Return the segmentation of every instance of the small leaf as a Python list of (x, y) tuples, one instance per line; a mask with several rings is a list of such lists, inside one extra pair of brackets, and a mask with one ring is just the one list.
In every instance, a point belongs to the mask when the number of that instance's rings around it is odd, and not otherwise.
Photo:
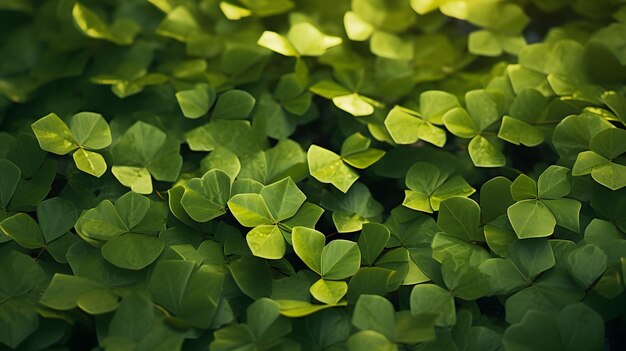
[(262, 196), (258, 194), (237, 194), (228, 201), (228, 206), (235, 217), (239, 222), (241, 224), (246, 227), (254, 227), (260, 225), (267, 225), (274, 224), (274, 220)]
[(215, 99), (215, 91), (205, 85), (199, 84), (193, 89), (180, 91), (176, 93), (176, 98), (184, 116), (188, 118), (195, 119), (199, 118), (205, 115), (211, 107)]
[(253, 109), (256, 101), (254, 97), (247, 92), (242, 90), (232, 89), (234, 90), (229, 90), (222, 94), (218, 99), (212, 115), (212, 119), (244, 119), (249, 116)]
[(345, 193), (349, 190), (352, 185), (359, 177), (357, 173), (349, 167), (343, 163), (342, 158), (338, 155), (330, 151), (312, 144), (307, 153), (307, 157), (310, 174), (316, 179), (323, 183), (331, 183), (338, 189)]
[(286, 38), (279, 34), (275, 32), (269, 31), (265, 31), (257, 41), (257, 45), (261, 46), (285, 56), (300, 56), (296, 50), (290, 42)]
[(359, 270), (361, 259), (361, 255), (357, 243), (345, 240), (334, 240), (327, 245), (322, 251), (321, 266), (321, 274), (323, 278), (331, 280), (339, 280), (347, 278), (355, 274)]
[(333, 97), (332, 100), (336, 107), (354, 116), (359, 117), (364, 116), (368, 116), (374, 113), (374, 106), (370, 102), (366, 101), (363, 97), (356, 93), (351, 94), (338, 96)]
[(78, 145), (69, 127), (56, 114), (52, 113), (44, 117), (43, 117), (31, 125), (33, 131), (42, 149), (59, 155), (64, 155), (78, 148)]
[(538, 197), (546, 199), (559, 199), (569, 194), (571, 187), (571, 183), (568, 176), (570, 169), (560, 166), (552, 165), (542, 173), (538, 180)]
[(372, 330), (382, 334), (393, 339), (395, 322), (394, 309), (393, 305), (385, 297), (374, 295), (361, 295), (357, 301), (352, 318), (352, 324), (360, 330)]
[(164, 247), (164, 243), (157, 238), (145, 235), (128, 233), (120, 236), (109, 241), (101, 248), (103, 257), (108, 261), (118, 267), (127, 269), (138, 270), (146, 267), (153, 262), (161, 253)]
[(78, 144), (83, 148), (94, 150), (99, 150), (107, 147), (111, 144), (112, 138), (109, 126), (103, 116), (97, 113), (89, 112), (81, 112), (72, 116), (70, 123), (70, 128)]
[(437, 315), (436, 324), (438, 326), (451, 326), (456, 324), (456, 317), (454, 299), (450, 292), (434, 284), (420, 284), (413, 287), (410, 297), (410, 303), (411, 313), (414, 315), (419, 315), (425, 313), (433, 313)]
[(475, 166), (480, 167), (503, 167), (506, 163), (506, 159), (499, 149), (490, 141), (486, 138), (480, 135), (474, 137), (470, 142), (468, 149), (471, 159)]
[(278, 259), (282, 258), (285, 252), (285, 241), (278, 226), (274, 225), (259, 225), (252, 229), (246, 236), (246, 240), (254, 256), (269, 259)]
[(479, 230), (480, 218), (480, 208), (477, 203), (470, 199), (459, 197), (454, 197), (443, 201), (440, 206), (440, 210), (437, 222), (440, 229), (446, 233), (461, 239), (468, 241), (483, 241)]
[(111, 171), (116, 178), (123, 185), (130, 188), (133, 191), (142, 194), (149, 194), (153, 191), (151, 178), (148, 169), (139, 167), (117, 166), (112, 166)]
[(18, 213), (0, 222), (0, 228), (4, 234), (10, 237), (21, 246), (25, 248), (32, 249), (43, 247), (45, 246), (44, 238), (36, 221), (31, 217), (24, 213)]
[(0, 159), (0, 207), (6, 209), (14, 193), (21, 178), (22, 171), (14, 164), (10, 161), (4, 159)]
[(73, 158), (76, 165), (78, 169), (84, 172), (94, 176), (98, 178), (102, 176), (107, 170), (107, 165), (102, 155), (98, 153), (80, 148), (73, 153)]
[(327, 304), (332, 305), (336, 304), (344, 297), (348, 290), (348, 285), (343, 281), (333, 281), (320, 279), (312, 285), (311, 284), (310, 291), (311, 295), (316, 299), (321, 302)]
[(388, 242), (390, 235), (389, 229), (383, 225), (375, 223), (363, 223), (363, 229), (358, 240), (358, 245), (361, 252), (363, 261), (368, 265), (372, 265), (378, 256), (382, 251)]
[(509, 207), (507, 211), (508, 217), (515, 232), (520, 239), (529, 238), (533, 238), (550, 236), (554, 232), (554, 228), (556, 224), (556, 220), (554, 216), (545, 204), (538, 200), (523, 200)]
[(292, 241), (294, 250), (300, 259), (313, 271), (321, 275), (322, 253), (325, 243), (325, 236), (321, 233), (313, 229), (298, 226), (293, 228), (292, 235)]

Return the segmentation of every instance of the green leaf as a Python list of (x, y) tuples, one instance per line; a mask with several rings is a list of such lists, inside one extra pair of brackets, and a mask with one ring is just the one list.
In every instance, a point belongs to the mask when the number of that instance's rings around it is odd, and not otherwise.
[(270, 269), (266, 262), (262, 259), (251, 256), (243, 256), (230, 263), (229, 268), (236, 283), (243, 293), (254, 299), (258, 299), (262, 297), (270, 297), (272, 290), (272, 278)]
[(349, 11), (344, 14), (343, 21), (344, 26), (347, 35), (350, 40), (359, 41), (363, 41), (368, 39), (376, 28), (366, 21), (362, 20), (356, 13)]
[(549, 243), (546, 239), (527, 239), (525, 240), (517, 240), (512, 243), (509, 249), (510, 257), (516, 266), (524, 275), (526, 279), (531, 280), (541, 273), (553, 267), (556, 262), (552, 249)]
[(246, 236), (246, 240), (254, 256), (270, 259), (278, 259), (282, 258), (285, 252), (285, 242), (278, 226), (274, 225), (259, 225), (249, 231)]
[(104, 200), (94, 208), (88, 210), (82, 213), (75, 226), (76, 230), (79, 234), (95, 240), (110, 240), (128, 231), (124, 223), (118, 213), (114, 205), (109, 200)]
[(27, 346), (25, 340), (40, 328), (39, 319), (36, 309), (40, 293), (38, 288), (43, 289), (48, 280), (47, 275), (34, 259), (24, 254), (13, 251), (9, 251), (0, 258), (0, 297), (3, 302), (0, 306), (0, 342), (12, 349), (22, 345)]
[(506, 163), (506, 159), (499, 149), (488, 139), (479, 135), (472, 138), (469, 144), (468, 149), (470, 157), (475, 166), (480, 167), (503, 167)]
[(158, 303), (169, 311), (176, 313), (179, 311), (183, 301), (183, 297), (188, 282), (195, 267), (195, 263), (191, 261), (184, 261), (164, 260), (158, 262), (155, 266), (148, 283), (147, 287), (154, 301)]
[(60, 155), (64, 155), (69, 153), (79, 147), (69, 127), (56, 114), (52, 113), (43, 117), (31, 125), (31, 127), (40, 145), (41, 149)]
[(82, 296), (105, 289), (103, 286), (91, 280), (85, 278), (56, 273), (40, 300), (40, 303), (46, 306), (54, 309), (63, 311), (72, 309), (78, 307), (78, 301)]
[(362, 256), (364, 263), (371, 266), (385, 247), (389, 239), (390, 235), (389, 229), (383, 225), (375, 223), (363, 223), (363, 229), (360, 235), (357, 243)]
[(6, 209), (17, 187), (19, 181), (20, 181), (22, 172), (15, 164), (10, 161), (4, 159), (0, 159), (0, 206)]
[(396, 351), (398, 350), (397, 346), (393, 342), (383, 335), (377, 332), (369, 330), (364, 330), (356, 333), (350, 336), (348, 340), (348, 350), (353, 351), (361, 350), (366, 351)]
[(514, 203), (514, 201), (510, 193), (512, 182), (507, 178), (499, 176), (488, 181), (483, 184), (480, 190), (480, 204), (482, 217), (484, 222), (490, 222), (505, 214), (508, 207)]
[(32, 249), (43, 247), (45, 246), (45, 240), (36, 221), (31, 217), (24, 213), (19, 213), (0, 222), (0, 228), (4, 234), (10, 237), (21, 246), (25, 248)]
[(443, 117), (447, 111), (460, 106), (457, 97), (454, 95), (444, 91), (430, 90), (420, 94), (420, 110), (423, 119), (437, 125), (443, 124)]
[(592, 137), (590, 141), (589, 148), (593, 151), (611, 160), (626, 152), (626, 130), (615, 128), (609, 128), (599, 132)]
[(409, 60), (413, 59), (414, 51), (413, 43), (410, 41), (393, 34), (382, 31), (374, 31), (370, 40), (370, 49), (372, 53), (378, 56), (390, 59), (399, 60)]
[(549, 167), (542, 173), (538, 180), (538, 197), (545, 199), (558, 199), (567, 195), (571, 190), (571, 183), (568, 176), (570, 169), (563, 167), (554, 165)]
[(212, 115), (212, 119), (245, 119), (253, 110), (256, 101), (254, 97), (247, 92), (242, 90), (232, 89), (234, 90), (229, 90), (221, 95), (218, 99)]
[(542, 200), (543, 204), (547, 206), (552, 213), (558, 225), (577, 233), (579, 232), (579, 216), (581, 208), (581, 204), (579, 201), (571, 199), (563, 198), (564, 199), (550, 200)]
[(37, 217), (42, 234), (46, 242), (49, 243), (60, 237), (71, 229), (75, 225), (78, 218), (78, 210), (73, 202), (63, 198), (57, 197), (45, 200), (37, 206)]
[(305, 227), (295, 226), (292, 231), (292, 242), (294, 250), (300, 259), (313, 271), (321, 275), (322, 254), (325, 243), (325, 235), (315, 230)]
[(228, 202), (228, 206), (232, 213), (239, 222), (242, 225), (246, 227), (253, 227), (261, 225), (269, 225), (274, 224), (274, 219), (271, 214), (266, 203), (261, 195), (249, 193), (250, 194), (238, 194), (232, 197)]
[(483, 56), (490, 56), (494, 57), (502, 54), (502, 48), (496, 35), (490, 31), (486, 30), (473, 31), (469, 36), (468, 48), (470, 53)]
[(139, 167), (117, 166), (112, 166), (111, 171), (121, 184), (130, 188), (134, 192), (141, 194), (150, 194), (153, 190), (150, 174), (147, 168)]
[(91, 150), (99, 150), (107, 147), (111, 145), (112, 138), (109, 126), (103, 116), (97, 113), (89, 112), (81, 112), (72, 116), (70, 123), (70, 129), (77, 143), (83, 148)]
[(391, 339), (394, 335), (395, 318), (393, 305), (388, 300), (381, 296), (373, 295), (361, 295), (356, 303), (354, 313), (352, 317), (352, 324), (360, 330), (372, 330), (382, 334)]
[(539, 129), (532, 125), (518, 119), (504, 115), (498, 134), (499, 138), (516, 145), (522, 145), (530, 147), (534, 147), (544, 142), (544, 135)]
[(607, 255), (598, 246), (586, 244), (580, 247), (571, 252), (567, 257), (568, 266), (573, 278), (583, 286), (588, 288), (593, 283), (604, 273), (607, 268)]
[(368, 116), (374, 113), (374, 106), (367, 100), (362, 96), (357, 93), (353, 93), (345, 95), (337, 96), (331, 98), (336, 107), (356, 117)]
[(345, 302), (344, 304), (329, 305), (330, 304), (320, 305), (312, 304), (308, 302), (304, 301), (292, 300), (279, 300), (277, 301), (280, 305), (280, 311), (282, 315), (288, 317), (293, 318), (297, 318), (307, 316), (325, 309), (334, 307), (339, 306), (345, 306)]
[(180, 91), (176, 93), (176, 98), (184, 116), (192, 119), (196, 119), (206, 115), (215, 100), (215, 91), (205, 85), (199, 84), (192, 89)]
[(537, 183), (531, 178), (523, 174), (521, 174), (515, 179), (511, 185), (510, 190), (513, 200), (518, 201), (529, 199), (534, 199), (538, 197), (538, 192)]
[(241, 170), (241, 163), (237, 155), (225, 148), (219, 147), (212, 151), (209, 155), (202, 159), (200, 164), (202, 171), (206, 173), (211, 170), (217, 169), (227, 174), (231, 180), (235, 179)]
[[(604, 321), (598, 313), (586, 305), (581, 303), (566, 306), (559, 314), (557, 318), (557, 324), (563, 347), (563, 349), (570, 350), (598, 350), (603, 348), (605, 343), (604, 341), (605, 335)], [(579, 330), (584, 330), (584, 333), (580, 333)]]
[(261, 36), (257, 41), (257, 45), (261, 46), (285, 56), (298, 56), (299, 54), (290, 42), (283, 36), (275, 32), (269, 31), (264, 31)]
[(320, 279), (312, 285), (311, 284), (310, 291), (311, 295), (316, 299), (321, 302), (327, 304), (332, 305), (336, 304), (344, 297), (348, 290), (348, 284), (343, 281), (335, 281)]
[(107, 164), (102, 155), (95, 152), (90, 151), (80, 148), (73, 153), (73, 158), (76, 165), (78, 169), (84, 172), (92, 175), (98, 178), (102, 176), (106, 172), (107, 168)]
[(305, 201), (306, 197), (289, 176), (279, 181), (264, 187), (259, 194), (265, 202), (273, 218), (277, 221), (282, 221), (294, 216)]
[(407, 173), (406, 184), (411, 190), (405, 192), (405, 199), (402, 205), (416, 210), (431, 213), (438, 210), (442, 201), (452, 197), (458, 196), (462, 197), (470, 195), (476, 191), (462, 178), (458, 176), (450, 178), (450, 174), (429, 163), (419, 162), (411, 167)]
[(418, 315), (426, 313), (432, 313), (437, 315), (436, 324), (438, 326), (451, 326), (456, 324), (456, 317), (454, 299), (450, 292), (434, 284), (420, 284), (414, 286), (411, 292), (410, 299), (411, 314)]
[(523, 200), (514, 204), (507, 209), (508, 217), (515, 232), (520, 239), (531, 238), (544, 237), (552, 235), (555, 226), (557, 222), (555, 217), (546, 205), (542, 201), (536, 200)]
[(341, 157), (333, 152), (312, 144), (307, 153), (307, 157), (310, 173), (314, 178), (323, 183), (329, 183), (333, 185), (338, 189), (345, 193), (349, 190), (352, 185), (360, 176), (348, 166), (344, 164)]
[(441, 202), (437, 223), (439, 227), (443, 232), (467, 241), (482, 241), (483, 239), (479, 229), (480, 219), (480, 208), (477, 203), (470, 199), (459, 197), (453, 197)]
[(150, 200), (143, 196), (133, 192), (127, 192), (127, 193), (118, 198), (115, 202), (115, 208), (126, 228), (130, 230), (134, 229), (137, 226), (143, 221), (151, 206)]
[[(178, 177), (182, 164), (182, 158), (179, 154), (180, 146), (178, 142), (172, 139), (168, 138), (166, 133), (154, 126), (143, 122), (136, 122), (113, 144), (112, 151), (115, 165), (112, 170), (117, 179), (122, 181), (114, 170), (116, 166), (133, 167), (124, 169), (126, 173), (133, 169), (136, 173), (142, 168), (146, 168), (156, 180), (167, 181), (175, 181)], [(128, 180), (132, 178), (125, 174), (126, 183), (130, 183)], [(141, 189), (147, 189), (147, 185), (141, 187)], [(141, 171), (142, 178), (146, 171)]]
[(109, 241), (101, 248), (103, 257), (108, 261), (118, 267), (127, 269), (138, 270), (146, 267), (157, 259), (163, 250), (164, 246), (163, 242), (157, 238), (145, 235), (128, 233), (117, 237)]
[(288, 39), (300, 56), (319, 56), (324, 54), (329, 49), (342, 43), (342, 39), (340, 37), (330, 36), (324, 34), (311, 24), (306, 22), (300, 22), (291, 27), (287, 35)]
[(464, 109), (460, 107), (456, 107), (448, 111), (443, 117), (443, 121), (447, 129), (453, 134), (459, 137), (464, 138), (472, 138), (477, 135), (480, 131), (480, 127), (468, 112)]
[(226, 213), (226, 205), (230, 197), (231, 191), (231, 179), (228, 174), (218, 169), (213, 169), (204, 174), (201, 179), (195, 178), (190, 180), (187, 184), (183, 195), (180, 202), (183, 207), (192, 219), (198, 222), (206, 222), (219, 216)]
[(322, 251), (321, 264), (321, 274), (323, 278), (330, 280), (341, 280), (349, 277), (355, 274), (359, 270), (361, 259), (361, 254), (357, 245), (357, 243), (345, 240), (334, 240), (324, 247)]

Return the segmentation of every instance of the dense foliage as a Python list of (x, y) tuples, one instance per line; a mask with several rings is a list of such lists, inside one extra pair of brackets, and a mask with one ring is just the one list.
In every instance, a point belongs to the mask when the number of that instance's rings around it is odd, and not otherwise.
[(626, 1), (615, 0), (0, 0), (0, 350), (291, 350), (514, 350), (623, 350), (626, 309)]

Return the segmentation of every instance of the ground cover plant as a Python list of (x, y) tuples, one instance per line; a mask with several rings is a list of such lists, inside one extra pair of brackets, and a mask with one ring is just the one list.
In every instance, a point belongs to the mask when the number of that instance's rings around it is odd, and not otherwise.
[(384, 351), (401, 350), (625, 350), (626, 318), (626, 1), (617, 0), (0, 0), (0, 350), (205, 350), (214, 351), (315, 350)]

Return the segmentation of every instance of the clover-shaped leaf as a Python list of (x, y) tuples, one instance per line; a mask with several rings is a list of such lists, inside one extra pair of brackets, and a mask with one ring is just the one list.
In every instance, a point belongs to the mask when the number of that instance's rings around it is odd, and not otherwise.
[(322, 193), (321, 205), (329, 210), (333, 211), (332, 219), (337, 231), (341, 233), (352, 232), (361, 230), (364, 223), (374, 222), (378, 222), (382, 213), (382, 205), (373, 198), (368, 188), (363, 184), (359, 182), (354, 184), (347, 193), (344, 194), (337, 191), (327, 192)]
[(446, 141), (446, 135), (445, 131), (437, 126), (443, 124), (442, 118), (445, 113), (451, 109), (459, 106), (458, 99), (454, 95), (441, 91), (432, 90), (424, 92), (420, 95), (420, 113), (398, 106), (395, 107), (390, 111), (385, 120), (385, 125), (394, 141), (399, 144), (411, 144), (420, 140), (424, 140), (436, 146), (442, 147)]
[[(147, 284), (147, 288), (155, 302), (196, 328), (209, 328), (217, 312), (219, 299), (222, 294), (224, 279), (224, 272), (209, 265), (202, 265), (197, 267), (193, 261), (173, 260), (161, 260), (156, 264)], [(204, 292), (198, 295), (199, 290)]]
[(136, 270), (142, 269), (157, 259), (163, 250), (164, 242), (154, 236), (157, 232), (165, 228), (165, 219), (164, 208), (153, 203), (148, 198), (133, 192), (129, 192), (116, 200), (114, 204), (107, 200), (102, 201), (97, 207), (85, 211), (78, 220), (75, 227), (77, 233), (87, 240), (101, 245), (102, 256), (108, 261), (114, 265), (121, 268)]
[(291, 27), (286, 37), (271, 31), (265, 31), (258, 40), (257, 44), (285, 56), (291, 56), (295, 57), (306, 56), (318, 56), (322, 55), (329, 49), (340, 44), (343, 40), (339, 37), (325, 35), (309, 22), (302, 22), (296, 24)]
[(344, 240), (335, 240), (324, 246), (325, 238), (323, 234), (313, 229), (302, 227), (294, 227), (292, 235), (294, 250), (307, 266), (326, 280), (342, 280), (355, 274), (358, 270), (360, 266), (361, 256), (358, 246), (355, 242)]
[(25, 213), (19, 213), (5, 219), (0, 224), (0, 230), (6, 235), (23, 247), (33, 249), (46, 247), (69, 231), (74, 225), (78, 216), (78, 212), (73, 202), (62, 198), (56, 197), (41, 202), (37, 207), (37, 215), (38, 223), (30, 216)]
[(97, 39), (102, 39), (110, 41), (118, 45), (128, 45), (132, 44), (135, 36), (140, 32), (141, 28), (139, 25), (129, 18), (118, 18), (110, 25), (106, 24), (98, 14), (81, 3), (77, 2), (72, 9), (72, 15), (76, 24), (79, 28), (86, 36)]
[(609, 128), (595, 134), (591, 139), (589, 145), (590, 151), (581, 152), (578, 156), (572, 170), (572, 175), (579, 176), (590, 174), (595, 181), (612, 190), (617, 190), (626, 186), (626, 165), (615, 162), (618, 157), (626, 152), (626, 130), (615, 128)]
[(114, 311), (118, 306), (118, 296), (113, 293), (109, 288), (91, 280), (86, 278), (71, 275), (59, 274), (55, 275), (41, 298), (40, 303), (50, 308), (61, 311), (71, 310), (78, 307), (82, 310), (90, 314), (96, 315)]
[(112, 152), (115, 164), (112, 168), (112, 174), (123, 184), (139, 194), (149, 194), (153, 191), (152, 179), (172, 182), (176, 180), (182, 165), (182, 158), (179, 154), (180, 145), (158, 128), (144, 122), (136, 122), (116, 142), (112, 148)]
[(382, 296), (363, 294), (357, 300), (354, 313), (352, 317), (352, 324), (361, 331), (351, 336), (348, 343), (351, 348), (356, 350), (355, 346), (360, 345), (363, 349), (392, 349), (396, 347), (393, 343), (413, 344), (435, 339), (435, 315), (431, 313), (417, 314), (410, 311), (395, 312), (392, 303)]
[(411, 190), (405, 190), (405, 198), (402, 204), (409, 208), (420, 211), (431, 213), (434, 211), (438, 211), (441, 201), (451, 197), (458, 196), (464, 197), (469, 196), (476, 191), (460, 176), (451, 177), (450, 173), (435, 166), (429, 163), (419, 162), (410, 167), (406, 177), (406, 185)]
[(523, 89), (515, 98), (509, 108), (508, 115), (504, 116), (498, 133), (498, 137), (516, 145), (522, 145), (530, 147), (536, 146), (540, 144), (544, 141), (544, 133), (538, 128), (542, 125), (548, 125), (557, 121), (547, 121), (544, 119), (547, 114), (542, 112), (547, 108), (548, 99), (536, 89)]
[(349, 190), (352, 185), (359, 177), (358, 175), (350, 166), (360, 169), (367, 168), (381, 159), (384, 155), (385, 151), (374, 148), (370, 148), (371, 140), (359, 133), (355, 133), (346, 139), (342, 145), (340, 155), (316, 145), (311, 145), (307, 153), (310, 174), (319, 181), (325, 183), (331, 183), (338, 189), (345, 193)]
[(465, 139), (471, 139), (468, 149), (471, 158), (474, 164), (478, 167), (498, 167), (502, 166), (506, 163), (503, 155), (494, 142), (484, 135), (485, 130), (492, 126), (501, 116), (501, 108), (496, 100), (485, 90), (473, 90), (465, 94), (466, 108), (456, 107), (448, 111), (443, 117), (443, 121), (446, 127), (450, 132), (459, 137)]
[(508, 217), (512, 226), (519, 238), (532, 238), (549, 236), (553, 233), (555, 225), (559, 225), (575, 232), (579, 231), (579, 214), (581, 207), (581, 202), (563, 197), (571, 191), (571, 184), (569, 180), (569, 169), (553, 165), (543, 172), (539, 179), (539, 188), (535, 181), (528, 176), (520, 175), (511, 185), (511, 194), (516, 203), (510, 206), (507, 210)]
[(321, 215), (320, 209), (313, 205), (305, 204), (306, 197), (298, 188), (290, 177), (261, 188), (260, 193), (242, 193), (234, 195), (228, 202), (228, 207), (242, 226), (254, 228), (248, 232), (246, 239), (252, 252), (256, 256), (271, 259), (281, 259), (285, 252), (285, 239), (291, 242), (291, 230), (294, 226), (301, 225), (314, 226)]
[(194, 178), (189, 181), (185, 187), (184, 193), (180, 201), (182, 206), (192, 219), (199, 222), (206, 222), (223, 214), (226, 213), (226, 202), (230, 199), (231, 187), (231, 178), (224, 172), (218, 169), (213, 169), (204, 174), (201, 178)]
[(34, 259), (25, 254), (14, 251), (10, 251), (0, 259), (0, 298), (2, 302), (0, 306), (0, 342), (12, 348), (16, 348), (39, 327), (39, 319), (36, 309), (41, 292), (49, 280), (46, 273)]
[(379, 102), (368, 97), (360, 94), (357, 92), (358, 87), (351, 89), (332, 80), (322, 80), (310, 87), (310, 91), (316, 94), (331, 100), (338, 108), (357, 117), (368, 116), (374, 113), (376, 107), (382, 107), (383, 105)]
[(107, 165), (102, 155), (90, 150), (99, 150), (105, 148), (111, 144), (111, 135), (109, 127), (106, 121), (100, 114), (89, 112), (81, 112), (72, 116), (69, 128), (56, 114), (52, 113), (38, 120), (31, 126), (37, 138), (42, 149), (59, 155), (63, 155), (73, 152), (74, 161), (77, 167), (82, 171), (97, 177), (102, 176), (107, 169)]

